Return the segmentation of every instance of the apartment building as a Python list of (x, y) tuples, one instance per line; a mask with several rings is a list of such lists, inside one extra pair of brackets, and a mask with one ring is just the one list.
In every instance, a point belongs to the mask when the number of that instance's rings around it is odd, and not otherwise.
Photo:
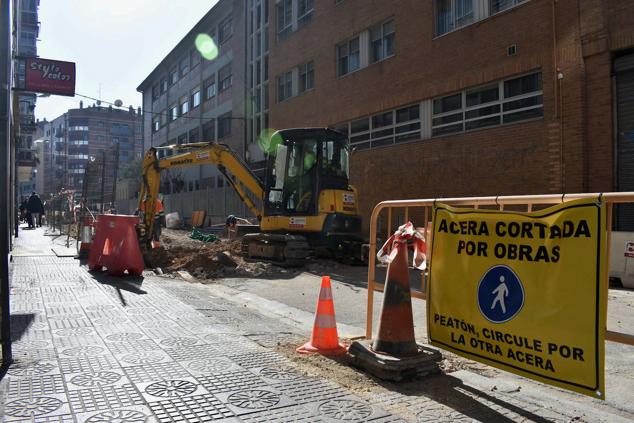
[[(183, 38), (150, 73), (137, 89), (143, 96), (144, 122), (144, 150), (154, 147), (203, 141), (217, 141), (228, 145), (244, 158), (245, 152), (245, 140), (250, 109), (245, 92), (246, 69), (245, 64), (245, 5), (244, 1), (220, 0)], [(192, 191), (210, 188), (224, 188), (224, 177), (212, 166), (201, 166), (196, 168), (169, 171), (163, 177), (161, 191), (166, 194)], [(201, 39), (208, 44), (201, 47)]]
[[(46, 124), (42, 138), (42, 146), (44, 177), (44, 195), (55, 193), (64, 188), (81, 192), (87, 163), (91, 159), (100, 164), (106, 162), (103, 186), (106, 202), (111, 202), (114, 176), (122, 169), (141, 159), (143, 150), (142, 114), (140, 110), (105, 107), (94, 105), (85, 108), (81, 102), (79, 108), (69, 110), (64, 114)], [(95, 198), (97, 193), (93, 193)]]
[(35, 180), (36, 152), (33, 144), (36, 125), (34, 114), (37, 98), (35, 93), (19, 91), (25, 88), (25, 59), (29, 57), (37, 57), (37, 41), (39, 36), (40, 24), (38, 16), (39, 8), (39, 0), (13, 0), (14, 21), (13, 44), (14, 86), (17, 90), (15, 109), (18, 117), (15, 129), (16, 149), (15, 154), (16, 160), (17, 194), (18, 198), (29, 195), (35, 189)]
[[(362, 214), (367, 222), (374, 204), (388, 199), (634, 190), (634, 2), (627, 0), (424, 0), (337, 0), (333, 1), (279, 0), (269, 3), (270, 26), (269, 33), (268, 72), (271, 76), (267, 127), (333, 126), (349, 136), (352, 148), (351, 180), (359, 189)], [(634, 231), (634, 209), (622, 207), (617, 211), (616, 227)]]

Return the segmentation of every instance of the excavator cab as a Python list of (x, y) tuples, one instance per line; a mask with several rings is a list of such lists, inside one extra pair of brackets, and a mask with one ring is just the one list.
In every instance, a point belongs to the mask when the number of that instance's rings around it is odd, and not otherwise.
[(355, 245), (359, 244), (357, 239), (361, 229), (361, 220), (357, 213), (356, 192), (349, 184), (349, 144), (347, 138), (339, 132), (325, 128), (300, 128), (277, 131), (268, 141), (263, 214), (261, 224), (262, 232), (295, 233), (304, 235), (313, 249), (348, 254), (344, 245), (355, 239)]
[(265, 181), (265, 216), (316, 216), (319, 212), (319, 193), (325, 190), (337, 190), (352, 191), (349, 186), (348, 145), (346, 137), (340, 133), (329, 129), (290, 129), (277, 132), (272, 138), (268, 147), (267, 170)]

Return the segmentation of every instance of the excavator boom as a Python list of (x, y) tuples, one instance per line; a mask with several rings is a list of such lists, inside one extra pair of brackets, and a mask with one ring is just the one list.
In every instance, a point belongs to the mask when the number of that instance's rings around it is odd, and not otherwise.
[[(254, 215), (261, 219), (261, 212), (259, 208), (248, 194), (249, 192), (256, 198), (261, 200), (264, 196), (264, 189), (262, 183), (249, 168), (247, 164), (236, 155), (231, 148), (223, 144), (213, 143), (194, 143), (167, 147), (151, 148), (145, 154), (142, 171), (142, 183), (139, 198), (139, 210), (143, 210), (142, 222), (145, 230), (144, 237), (150, 237), (156, 223), (154, 212), (160, 186), (160, 175), (162, 170), (209, 164), (216, 166), (241, 199)], [(157, 153), (161, 149), (182, 153), (158, 159)]]

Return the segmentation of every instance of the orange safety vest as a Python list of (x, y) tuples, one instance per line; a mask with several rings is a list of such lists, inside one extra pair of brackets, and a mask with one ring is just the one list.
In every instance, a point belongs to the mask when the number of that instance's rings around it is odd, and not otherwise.
[[(155, 202), (155, 214), (158, 215), (164, 213), (164, 209), (162, 201), (158, 198)], [(140, 206), (140, 210), (141, 212), (145, 212), (145, 201), (143, 201)]]

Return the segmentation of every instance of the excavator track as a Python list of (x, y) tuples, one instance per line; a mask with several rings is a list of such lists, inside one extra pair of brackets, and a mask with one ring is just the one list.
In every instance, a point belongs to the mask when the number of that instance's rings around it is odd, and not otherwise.
[(262, 233), (248, 234), (242, 238), (241, 250), (244, 257), (250, 260), (259, 261), (267, 261), (282, 266), (292, 267), (301, 266), (305, 264), (312, 253), (312, 251), (306, 238), (299, 235)]

